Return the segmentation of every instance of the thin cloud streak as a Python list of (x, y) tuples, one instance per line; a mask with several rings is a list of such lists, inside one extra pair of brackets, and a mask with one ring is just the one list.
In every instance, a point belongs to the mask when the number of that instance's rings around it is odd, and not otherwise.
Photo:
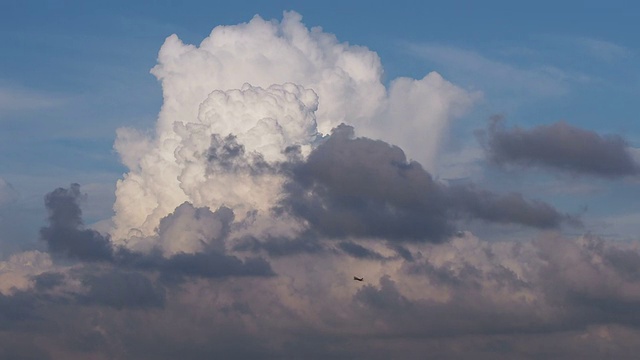
[(58, 95), (54, 95), (32, 90), (16, 87), (0, 86), (0, 117), (9, 113), (39, 110), (62, 106), (68, 103), (69, 99)]
[(490, 59), (475, 51), (455, 47), (431, 44), (405, 44), (408, 51), (416, 56), (435, 63), (443, 68), (462, 75), (465, 81), (476, 82), (468, 84), (484, 91), (490, 89), (497, 89), (525, 94), (530, 96), (545, 97), (561, 96), (567, 93), (572, 82), (585, 80), (582, 78), (578, 78), (560, 69), (548, 66), (540, 67), (523, 67), (496, 60)]

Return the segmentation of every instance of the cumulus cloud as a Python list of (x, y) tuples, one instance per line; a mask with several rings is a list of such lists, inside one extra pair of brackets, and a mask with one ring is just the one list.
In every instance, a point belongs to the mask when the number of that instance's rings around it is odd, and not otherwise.
[[(383, 70), (377, 54), (363, 47), (340, 43), (335, 37), (319, 28), (307, 29), (298, 13), (287, 12), (281, 21), (266, 21), (257, 16), (247, 23), (231, 26), (217, 26), (199, 46), (184, 44), (175, 34), (167, 38), (158, 55), (158, 63), (151, 72), (162, 82), (164, 101), (154, 133), (148, 134), (132, 129), (119, 129), (115, 147), (129, 171), (117, 185), (113, 237), (114, 241), (121, 243), (133, 234), (152, 235), (160, 220), (185, 201), (215, 209), (223, 205), (231, 208), (239, 219), (257, 210), (259, 218), (277, 202), (277, 192), (285, 178), (269, 171), (275, 162), (283, 161), (290, 147), (299, 148), (302, 157), (308, 155), (319, 137), (342, 123), (356, 126), (363, 134), (376, 138), (385, 136), (409, 152), (409, 156), (430, 167), (434, 166), (439, 143), (452, 119), (464, 112), (478, 96), (455, 86), (434, 72), (419, 80), (406, 78), (395, 79), (387, 91), (381, 80)], [(272, 235), (279, 236), (292, 233), (289, 225), (272, 226)]]
[(334, 130), (331, 136), (314, 150), (305, 161), (293, 166), (291, 173), (291, 181), (286, 184), (287, 195), (280, 204), (285, 210), (304, 219), (316, 230), (324, 236), (341, 238), (353, 236), (382, 238), (390, 240), (410, 240), (440, 242), (446, 239), (455, 232), (454, 221), (457, 213), (491, 222), (520, 224), (540, 228), (558, 228), (562, 222), (571, 220), (570, 216), (564, 215), (548, 204), (538, 201), (528, 201), (519, 194), (500, 195), (470, 186), (448, 186), (438, 182), (416, 162), (408, 161), (403, 151), (382, 141), (355, 137), (353, 128), (342, 124)]
[[(229, 227), (234, 218), (232, 210), (223, 207), (212, 213), (208, 208), (194, 208), (190, 203), (185, 203), (177, 208), (175, 212), (161, 219), (158, 234), (152, 237), (133, 237), (129, 239), (133, 244), (128, 247), (122, 245), (114, 244), (109, 236), (90, 229), (84, 229), (82, 225), (81, 211), (78, 201), (83, 197), (79, 184), (72, 184), (69, 188), (58, 188), (45, 196), (45, 204), (49, 213), (49, 226), (41, 228), (41, 237), (46, 242), (51, 253), (73, 259), (91, 262), (104, 262), (133, 269), (160, 272), (166, 279), (181, 279), (188, 277), (271, 276), (273, 272), (268, 262), (261, 258), (253, 258), (241, 259), (231, 254), (227, 254), (225, 242)], [(179, 246), (188, 250), (174, 251), (175, 246)]]
[(0, 293), (8, 294), (16, 290), (21, 290), (29, 287), (31, 277), (35, 276), (47, 271), (53, 267), (53, 263), (48, 253), (37, 251), (27, 251), (11, 255), (6, 261), (0, 261)]
[[(413, 254), (412, 260), (387, 255), (378, 248), (367, 248), (350, 241), (338, 243), (339, 249), (357, 255), (348, 258), (337, 252), (281, 257), (273, 260), (279, 277), (206, 280), (198, 277), (178, 284), (159, 280), (151, 272), (126, 270), (86, 264), (64, 273), (49, 272), (34, 276), (33, 286), (0, 297), (0, 313), (3, 323), (30, 333), (45, 354), (65, 354), (103, 356), (173, 358), (175, 349), (190, 348), (183, 354), (186, 359), (244, 354), (256, 357), (306, 356), (312, 354), (342, 358), (358, 357), (385, 358), (394, 353), (407, 358), (420, 358), (424, 351), (446, 357), (464, 356), (483, 358), (514, 356), (523, 358), (541, 356), (540, 343), (551, 343), (554, 354), (564, 357), (582, 353), (580, 349), (588, 346), (594, 358), (607, 354), (625, 358), (638, 349), (612, 340), (619, 335), (635, 344), (640, 335), (637, 331), (640, 319), (632, 314), (640, 300), (640, 258), (637, 243), (612, 243), (593, 236), (565, 237), (556, 233), (545, 233), (528, 240), (499, 242), (482, 240), (466, 233), (444, 244), (410, 243), (403, 249)], [(0, 339), (3, 348), (17, 346), (18, 353), (25, 351), (2, 333)], [(52, 323), (72, 329), (72, 333), (56, 332)], [(366, 279), (363, 283), (352, 281), (353, 270)], [(31, 332), (35, 324), (40, 331)]]
[(640, 303), (640, 243), (609, 242), (594, 236), (567, 237), (555, 232), (541, 232), (516, 241), (495, 241), (457, 230), (458, 221), (465, 218), (557, 231), (564, 224), (578, 221), (542, 201), (526, 199), (519, 193), (497, 194), (471, 184), (447, 185), (432, 173), (439, 142), (452, 119), (464, 112), (476, 97), (433, 73), (420, 80), (396, 79), (387, 90), (380, 81), (382, 70), (377, 55), (365, 48), (345, 44), (320, 29), (307, 29), (296, 13), (287, 13), (281, 22), (256, 18), (245, 24), (215, 28), (199, 46), (185, 45), (174, 34), (165, 41), (153, 72), (163, 84), (164, 104), (153, 132), (119, 129), (116, 147), (129, 171), (118, 184), (113, 230), (107, 235), (84, 227), (80, 205), (85, 197), (78, 184), (56, 189), (44, 197), (49, 221), (40, 233), (49, 253), (35, 251), (16, 254), (0, 264), (0, 357), (164, 359), (243, 358), (424, 358), (424, 353), (439, 358), (524, 358), (549, 357), (540, 349), (549, 345), (556, 357), (633, 357), (640, 348), (640, 318), (632, 313)]
[[(637, 251), (634, 247), (614, 246), (594, 237), (571, 239), (548, 233), (530, 242), (489, 243), (466, 238), (423, 251), (421, 259), (404, 265), (401, 272), (393, 276), (382, 276), (377, 284), (366, 285), (355, 294), (354, 299), (367, 319), (384, 319), (380, 330), (414, 336), (432, 337), (477, 334), (498, 334), (521, 335), (530, 333), (578, 330), (591, 326), (615, 323), (627, 326), (637, 326), (637, 317), (622, 315), (638, 304), (637, 277), (628, 277), (638, 263)], [(635, 264), (630, 268), (616, 265), (616, 256), (627, 257), (626, 264)], [(430, 287), (429, 295), (419, 294), (414, 288)], [(400, 279), (401, 274), (410, 281)]]
[(375, 117), (370, 124), (364, 124), (352, 123), (363, 135), (384, 140), (399, 146), (407, 153), (409, 157), (421, 163), (423, 167), (431, 171), (435, 170), (439, 164), (438, 159), (440, 145), (446, 137), (451, 120), (462, 115), (478, 100), (482, 97), (482, 93), (466, 91), (446, 80), (439, 73), (433, 72), (421, 79), (399, 78), (392, 81), (389, 88), (387, 104), (383, 112)]
[(503, 121), (498, 119), (493, 121), (486, 132), (480, 134), (490, 161), (499, 165), (540, 166), (562, 170), (577, 174), (583, 174), (611, 178), (633, 175), (640, 173), (640, 166), (635, 161), (628, 143), (621, 136), (615, 135), (602, 136), (594, 132), (582, 129), (563, 122), (559, 122), (549, 125), (543, 125), (530, 129), (525, 129), (514, 127), (510, 129), (505, 127)]

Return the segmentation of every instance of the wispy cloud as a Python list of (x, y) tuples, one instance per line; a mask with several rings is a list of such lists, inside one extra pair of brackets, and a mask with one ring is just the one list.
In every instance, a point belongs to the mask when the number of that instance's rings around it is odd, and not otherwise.
[(490, 58), (476, 51), (457, 47), (434, 44), (409, 44), (405, 45), (408, 51), (414, 55), (436, 64), (450, 76), (459, 78), (458, 80), (467, 81), (467, 85), (479, 88), (483, 90), (508, 91), (527, 96), (546, 97), (562, 95), (567, 93), (572, 83), (589, 81), (589, 77), (585, 75), (567, 71), (551, 65), (529, 65), (521, 63), (511, 63)]
[(608, 62), (612, 62), (618, 60), (627, 58), (632, 56), (632, 52), (627, 48), (609, 41), (599, 39), (584, 37), (579, 37), (574, 39), (576, 44), (583, 48), (585, 52), (597, 59)]
[[(521, 56), (508, 61), (485, 55), (479, 51), (453, 46), (430, 44), (404, 43), (404, 47), (409, 53), (435, 64), (447, 77), (451, 78), (454, 82), (468, 86), (494, 95), (507, 94), (511, 100), (525, 101), (566, 95), (574, 85), (587, 83), (595, 80), (590, 75), (569, 69), (563, 68), (548, 62), (540, 61), (538, 53), (533, 49), (521, 47), (509, 51), (515, 51)], [(504, 51), (499, 51), (495, 53), (505, 55)]]
[(65, 97), (22, 87), (14, 86), (0, 85), (0, 115), (8, 112), (37, 110), (61, 106), (68, 101)]
[(578, 63), (601, 63), (597, 65), (603, 66), (603, 63), (612, 64), (632, 58), (634, 54), (633, 50), (626, 46), (607, 39), (596, 37), (555, 34), (554, 34), (543, 34), (535, 36), (535, 41), (546, 50), (545, 52), (555, 56), (568, 57), (574, 60)]

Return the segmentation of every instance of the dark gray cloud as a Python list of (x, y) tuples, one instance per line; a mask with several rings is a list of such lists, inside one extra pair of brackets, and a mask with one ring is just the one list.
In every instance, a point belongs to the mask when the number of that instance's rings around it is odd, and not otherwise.
[(128, 269), (160, 273), (162, 280), (173, 282), (181, 282), (190, 277), (213, 278), (220, 278), (232, 276), (248, 276), (267, 277), (275, 275), (268, 261), (260, 257), (251, 257), (243, 260), (233, 255), (219, 253), (214, 251), (188, 254), (184, 253), (179, 253), (166, 258), (158, 252), (147, 254), (134, 252), (121, 248), (117, 253), (113, 264)]
[(310, 154), (306, 162), (298, 162), (290, 171), (291, 181), (285, 185), (286, 196), (281, 206), (289, 212), (305, 219), (321, 234), (329, 237), (342, 238), (350, 236), (383, 238), (393, 240), (411, 240), (441, 242), (454, 233), (455, 227), (453, 221), (460, 214), (491, 222), (512, 223), (541, 228), (556, 228), (571, 218), (558, 212), (551, 205), (538, 201), (527, 201), (519, 194), (499, 195), (470, 186), (449, 187), (436, 181), (416, 162), (409, 162), (401, 149), (381, 141), (354, 137), (353, 127), (341, 125), (319, 146)]
[(367, 236), (386, 238), (421, 239), (426, 237), (439, 242), (453, 231), (453, 227), (448, 221), (445, 204), (445, 195), (440, 187), (418, 163), (408, 162), (401, 149), (383, 142), (362, 138), (353, 139), (353, 128), (343, 125), (338, 127), (328, 139), (310, 154), (307, 161), (294, 167), (291, 182), (285, 186), (289, 196), (283, 202), (287, 210), (307, 220), (321, 234), (332, 237)]
[(563, 222), (573, 225), (580, 225), (580, 221), (575, 217), (561, 213), (549, 204), (538, 200), (527, 200), (519, 193), (511, 193), (504, 195), (500, 195), (484, 190), (479, 189), (471, 185), (450, 187), (448, 192), (453, 206), (471, 217), (497, 223), (514, 223), (542, 229), (559, 228)]
[(50, 272), (41, 274), (33, 277), (33, 287), (25, 290), (16, 290), (8, 295), (0, 295), (0, 316), (5, 324), (25, 323), (29, 321), (42, 322), (46, 321), (47, 307), (72, 306), (80, 305), (85, 306), (105, 306), (117, 309), (122, 309), (126, 308), (135, 309), (162, 307), (165, 301), (165, 288), (150, 280), (148, 274), (138, 271), (123, 271), (109, 267), (90, 265), (76, 268), (66, 274)]
[[(236, 243), (233, 248), (235, 251), (257, 253), (265, 253), (270, 257), (277, 258), (285, 256), (290, 256), (302, 254), (322, 255), (343, 253), (355, 258), (377, 260), (386, 260), (388, 258), (375, 251), (372, 250), (353, 241), (339, 241), (335, 246), (314, 234), (310, 231), (306, 231), (295, 238), (276, 237), (268, 236), (261, 239), (253, 236), (247, 236), (240, 239), (236, 239)], [(398, 256), (408, 261), (412, 261), (412, 255), (409, 250), (397, 243), (390, 242), (386, 246), (396, 252)]]
[(215, 278), (233, 276), (271, 276), (275, 275), (269, 263), (265, 259), (257, 257), (242, 260), (235, 256), (211, 252), (207, 253), (186, 254), (182, 253), (171, 256), (170, 258), (161, 262), (158, 266), (164, 276), (170, 278), (179, 278), (192, 276), (210, 278)]
[(233, 167), (234, 160), (245, 155), (245, 150), (243, 145), (237, 142), (237, 138), (233, 135), (229, 135), (224, 138), (217, 134), (211, 136), (211, 145), (208, 151), (207, 156), (208, 161), (229, 169)]
[(391, 242), (387, 244), (388, 247), (393, 250), (403, 259), (410, 262), (414, 260), (414, 257), (411, 251), (397, 243), (395, 243)]
[(17, 291), (10, 295), (0, 294), (0, 329), (13, 329), (16, 323), (23, 323), (27, 320), (33, 319), (35, 315), (34, 310), (39, 299), (31, 292), (27, 291)]
[(114, 270), (104, 273), (91, 273), (85, 274), (82, 278), (82, 283), (88, 290), (85, 294), (79, 295), (78, 301), (83, 304), (107, 306), (118, 309), (129, 308), (138, 308), (163, 307), (165, 302), (165, 292), (164, 288), (153, 283), (148, 277), (141, 273), (137, 272), (129, 272)]
[(52, 358), (47, 351), (43, 349), (32, 341), (25, 339), (4, 339), (0, 338), (0, 359), (25, 360), (47, 360)]
[(65, 275), (61, 273), (51, 272), (46, 272), (33, 277), (34, 285), (37, 290), (48, 290), (63, 284), (65, 279)]
[(365, 247), (353, 242), (349, 241), (342, 241), (337, 244), (338, 248), (347, 254), (356, 258), (362, 259), (379, 260), (383, 260), (386, 258), (378, 253)]
[(49, 215), (49, 226), (42, 228), (40, 232), (42, 238), (47, 244), (50, 252), (64, 255), (70, 258), (93, 261), (113, 261), (113, 250), (109, 239), (90, 229), (83, 229), (82, 213), (78, 203), (82, 196), (79, 184), (72, 184), (68, 189), (58, 188), (45, 196), (45, 205)]
[(215, 171), (219, 169), (229, 172), (245, 171), (253, 175), (257, 175), (269, 172), (274, 173), (276, 169), (267, 163), (259, 152), (246, 153), (244, 145), (238, 143), (236, 136), (230, 134), (223, 138), (220, 134), (213, 134), (211, 137), (211, 144), (207, 152), (207, 160), (210, 167), (210, 171)]
[(503, 121), (499, 119), (493, 121), (486, 132), (481, 132), (480, 137), (490, 161), (498, 165), (541, 166), (562, 170), (577, 174), (585, 174), (611, 178), (632, 175), (637, 175), (640, 171), (640, 167), (634, 160), (629, 151), (629, 146), (622, 136), (614, 135), (602, 136), (594, 132), (575, 127), (564, 122), (559, 122), (548, 125), (543, 125), (529, 129), (514, 127), (510, 129), (506, 128)]
[[(166, 258), (156, 250), (148, 254), (138, 253), (122, 247), (113, 247), (109, 237), (90, 229), (84, 229), (78, 202), (82, 197), (79, 184), (72, 184), (69, 189), (59, 188), (46, 195), (45, 204), (49, 213), (49, 226), (41, 229), (41, 237), (48, 245), (51, 252), (84, 261), (99, 261), (130, 268), (148, 271), (160, 271), (165, 279), (180, 279), (191, 276), (207, 278), (233, 276), (271, 276), (275, 274), (267, 261), (261, 258), (250, 258), (242, 260), (233, 255), (223, 253), (221, 249), (209, 248), (200, 253), (179, 253)], [(223, 224), (219, 236), (223, 238), (228, 235), (229, 228), (234, 219), (233, 211), (226, 207), (222, 207), (213, 213), (207, 208), (194, 209), (196, 216), (203, 218), (205, 213)], [(186, 203), (176, 209), (176, 213), (169, 215), (160, 221), (159, 232), (167, 232), (174, 222), (179, 222), (180, 210), (193, 205)]]
[(233, 249), (237, 251), (247, 251), (256, 253), (263, 251), (272, 257), (277, 257), (294, 255), (299, 254), (320, 254), (328, 251), (325, 246), (318, 237), (308, 233), (302, 234), (295, 238), (288, 238), (267, 236), (262, 239), (259, 239), (253, 236), (248, 236), (238, 240)]

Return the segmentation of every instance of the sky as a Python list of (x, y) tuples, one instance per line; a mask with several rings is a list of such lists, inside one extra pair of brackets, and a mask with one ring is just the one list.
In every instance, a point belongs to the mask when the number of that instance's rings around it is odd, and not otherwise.
[(374, 358), (439, 359), (634, 358), (640, 347), (640, 204), (640, 128), (637, 124), (640, 78), (637, 4), (630, 2), (436, 2), (169, 1), (93, 2), (8, 0), (0, 14), (0, 358), (37, 359)]

